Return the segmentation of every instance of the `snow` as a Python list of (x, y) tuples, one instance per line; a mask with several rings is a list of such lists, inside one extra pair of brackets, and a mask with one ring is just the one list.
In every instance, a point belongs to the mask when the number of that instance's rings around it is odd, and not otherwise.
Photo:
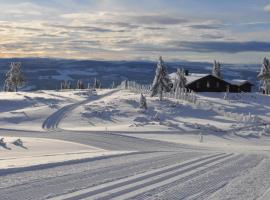
[(241, 85), (246, 84), (244, 83), (249, 83), (249, 81), (241, 79), (234, 79), (230, 80), (224, 80), (232, 84), (240, 86)]
[[(206, 76), (211, 75), (209, 74), (193, 73), (191, 73), (187, 76), (185, 76), (187, 80), (187, 83), (185, 84), (189, 84), (193, 82)], [(175, 71), (174, 73), (172, 73), (169, 75), (172, 80), (176, 79), (177, 74), (176, 73)]]
[(10, 169), (41, 165), (51, 163), (57, 163), (66, 161), (90, 158), (107, 155), (113, 155), (121, 153), (126, 153), (128, 152), (108, 151), (102, 149), (76, 143), (58, 140), (52, 139), (48, 139), (29, 137), (23, 137), (19, 138), (24, 142), (22, 146), (15, 145), (14, 142), (17, 138), (13, 137), (3, 137), (7, 145), (6, 147), (0, 146), (0, 158), (1, 156), (0, 165), (0, 170), (6, 169)]
[[(0, 146), (0, 174), (1, 178), (0, 189), (1, 199), (15, 199), (19, 196), (23, 199), (42, 199), (71, 197), (75, 199), (79, 197), (86, 199), (102, 198), (109, 199), (124, 199), (128, 198), (139, 199), (241, 199), (268, 199), (270, 186), (269, 177), (270, 126), (265, 126), (270, 123), (270, 96), (263, 95), (258, 93), (242, 94), (229, 94), (228, 99), (224, 100), (224, 93), (197, 93), (197, 104), (171, 98), (164, 98), (162, 102), (155, 97), (151, 98), (148, 94), (143, 94), (147, 99), (147, 110), (140, 109), (140, 93), (134, 93), (127, 90), (109, 89), (97, 89), (96, 93), (86, 90), (42, 91), (28, 92), (0, 93), (0, 140), (2, 136), (7, 145)], [(23, 146), (12, 144), (16, 139), (21, 139)]]
[(34, 92), (16, 92), (8, 93), (0, 92), (0, 127), (3, 129), (33, 130), (42, 130), (40, 125), (47, 117), (58, 109), (65, 105), (72, 103), (76, 101), (85, 99), (87, 96), (85, 92), (75, 91), (38, 91)]

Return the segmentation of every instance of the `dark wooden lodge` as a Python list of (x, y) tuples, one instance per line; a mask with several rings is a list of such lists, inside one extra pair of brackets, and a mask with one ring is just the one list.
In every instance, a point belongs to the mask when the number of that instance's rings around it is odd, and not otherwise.
[(186, 86), (187, 89), (192, 90), (196, 92), (225, 92), (228, 90), (233, 93), (247, 92), (251, 92), (253, 84), (246, 80), (224, 80), (210, 74), (188, 74), (188, 72), (187, 71), (186, 76), (187, 81)]

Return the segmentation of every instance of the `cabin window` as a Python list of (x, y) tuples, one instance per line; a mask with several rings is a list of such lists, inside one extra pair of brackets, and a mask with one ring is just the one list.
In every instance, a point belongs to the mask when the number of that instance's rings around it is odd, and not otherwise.
[(200, 87), (200, 83), (198, 82), (196, 82), (196, 88), (199, 89)]
[(220, 83), (218, 81), (216, 84), (217, 89), (218, 88), (220, 87)]
[(210, 83), (211, 82), (207, 81), (207, 88), (210, 88)]

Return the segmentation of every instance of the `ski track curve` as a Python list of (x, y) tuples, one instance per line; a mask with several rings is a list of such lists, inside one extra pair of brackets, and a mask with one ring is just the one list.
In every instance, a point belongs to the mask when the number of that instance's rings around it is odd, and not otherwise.
[(65, 117), (68, 113), (82, 105), (89, 103), (89, 102), (98, 100), (110, 95), (118, 91), (119, 90), (114, 90), (112, 91), (111, 91), (102, 95), (97, 96), (93, 96), (96, 98), (91, 98), (89, 97), (88, 99), (75, 103), (67, 105), (61, 108), (52, 114), (43, 122), (42, 127), (43, 129), (48, 130), (54, 131), (57, 130), (63, 130), (59, 128), (58, 127), (60, 123)]

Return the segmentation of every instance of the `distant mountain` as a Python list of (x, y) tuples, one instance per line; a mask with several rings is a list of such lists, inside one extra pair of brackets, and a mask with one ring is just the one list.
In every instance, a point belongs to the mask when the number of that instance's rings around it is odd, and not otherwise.
[[(147, 61), (106, 61), (84, 60), (60, 59), (38, 58), (16, 58), (12, 59), (0, 59), (0, 87), (3, 88), (4, 76), (9, 67), (10, 62), (22, 62), (22, 67), (26, 77), (27, 77), (27, 86), (24, 90), (56, 89), (59, 89), (61, 80), (70, 80), (74, 86), (78, 79), (83, 80), (85, 84), (89, 83), (92, 85), (95, 78), (100, 79), (104, 87), (108, 87), (111, 86), (112, 82), (119, 83), (123, 80), (133, 80), (143, 84), (149, 84), (153, 80), (156, 67), (156, 63)], [(222, 67), (224, 78), (229, 79), (247, 79), (255, 83), (259, 83), (256, 79), (257, 72), (259, 71), (260, 65), (240, 65), (224, 64)], [(179, 67), (184, 68), (193, 73), (211, 73), (212, 63), (198, 62), (188, 62), (185, 61), (181, 62), (170, 62), (166, 63), (170, 73), (175, 71)]]

